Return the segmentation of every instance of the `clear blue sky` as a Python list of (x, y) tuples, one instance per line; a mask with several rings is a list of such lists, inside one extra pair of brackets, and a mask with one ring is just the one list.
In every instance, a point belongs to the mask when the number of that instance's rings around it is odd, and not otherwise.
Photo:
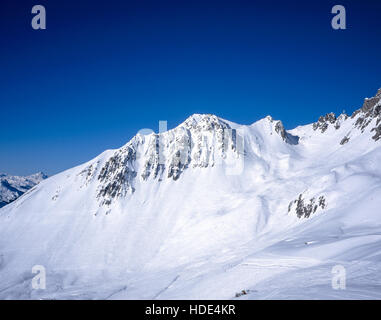
[[(381, 85), (381, 0), (355, 1), (268, 1), (206, 1), (185, 0), (167, 1), (114, 1), (71, 1), (67, 0), (41, 1), (2, 0), (0, 16), (1, 49), (0, 70), (0, 105), (1, 109), (0, 172), (23, 175), (42, 170), (50, 175), (87, 161), (107, 149), (121, 147), (141, 128), (151, 128), (158, 131), (158, 120), (167, 120), (171, 129), (193, 113), (212, 113), (235, 122), (249, 124), (269, 114), (283, 121), (287, 128), (316, 121), (319, 116), (331, 111), (339, 113), (344, 109), (349, 113), (361, 105), (364, 97), (373, 95)], [(336, 4), (345, 5), (347, 12), (347, 30), (334, 31), (331, 27), (331, 7)], [(31, 7), (36, 4), (45, 5), (47, 13), (47, 30), (34, 31), (31, 27)]]

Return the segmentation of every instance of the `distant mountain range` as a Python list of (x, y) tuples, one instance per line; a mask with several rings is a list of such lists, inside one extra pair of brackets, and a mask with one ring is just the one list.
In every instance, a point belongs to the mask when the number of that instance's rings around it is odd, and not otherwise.
[(26, 192), (32, 188), (41, 181), (47, 178), (47, 175), (41, 172), (28, 176), (14, 176), (3, 173), (0, 173), (0, 208), (10, 203), (15, 200)]

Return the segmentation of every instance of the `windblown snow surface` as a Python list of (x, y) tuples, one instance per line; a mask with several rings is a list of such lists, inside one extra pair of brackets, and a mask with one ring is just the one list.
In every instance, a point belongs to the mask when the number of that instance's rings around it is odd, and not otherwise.
[[(281, 122), (268, 117), (249, 125), (239, 125), (212, 115), (193, 115), (176, 128), (159, 134), (138, 135), (120, 149), (106, 151), (89, 162), (48, 178), (12, 203), (0, 209), (0, 299), (377, 299), (381, 298), (381, 124), (381, 89), (375, 97), (365, 100), (364, 106), (351, 116), (328, 114), (315, 123), (286, 131)], [(32, 267), (41, 264), (46, 270), (46, 290), (32, 289)], [(338, 264), (346, 269), (346, 290), (332, 289), (332, 268)]]

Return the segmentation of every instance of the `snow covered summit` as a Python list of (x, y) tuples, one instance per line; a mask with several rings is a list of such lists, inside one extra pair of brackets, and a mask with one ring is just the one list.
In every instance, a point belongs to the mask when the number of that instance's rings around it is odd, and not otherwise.
[[(286, 131), (281, 121), (276, 121), (269, 116), (250, 125), (240, 125), (209, 114), (194, 114), (172, 130), (146, 135), (138, 134), (120, 149), (106, 151), (88, 162), (44, 180), (32, 190), (0, 210), (0, 298), (67, 298), (154, 299), (201, 298), (211, 299), (306, 298), (381, 298), (381, 283), (378, 275), (381, 270), (381, 171), (380, 124), (381, 93), (380, 89), (375, 97), (365, 100), (364, 105), (350, 116), (327, 114), (314, 123)], [(34, 265), (45, 266), (48, 284), (46, 290), (35, 291), (30, 287), (31, 271)], [(344, 266), (348, 278), (346, 291), (333, 290), (331, 283), (333, 266)]]

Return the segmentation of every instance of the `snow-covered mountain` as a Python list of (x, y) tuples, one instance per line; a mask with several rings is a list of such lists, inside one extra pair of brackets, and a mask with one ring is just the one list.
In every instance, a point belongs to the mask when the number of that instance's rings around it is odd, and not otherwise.
[[(239, 125), (212, 115), (194, 115), (174, 129), (157, 134), (137, 135), (120, 149), (106, 151), (91, 161), (46, 179), (14, 202), (0, 209), (0, 298), (52, 298), (151, 299), (204, 298), (208, 299), (323, 298), (381, 298), (381, 147), (381, 88), (375, 97), (365, 100), (364, 105), (350, 116), (327, 114), (314, 123), (286, 131), (281, 121), (274, 120), (269, 116), (250, 125)], [(46, 290), (35, 290), (31, 287), (32, 269), (36, 264), (46, 268)], [(332, 268), (338, 265), (346, 269), (346, 290), (332, 289)]]
[(0, 208), (10, 203), (32, 188), (47, 177), (44, 173), (40, 172), (29, 176), (12, 176), (4, 173), (0, 173)]

